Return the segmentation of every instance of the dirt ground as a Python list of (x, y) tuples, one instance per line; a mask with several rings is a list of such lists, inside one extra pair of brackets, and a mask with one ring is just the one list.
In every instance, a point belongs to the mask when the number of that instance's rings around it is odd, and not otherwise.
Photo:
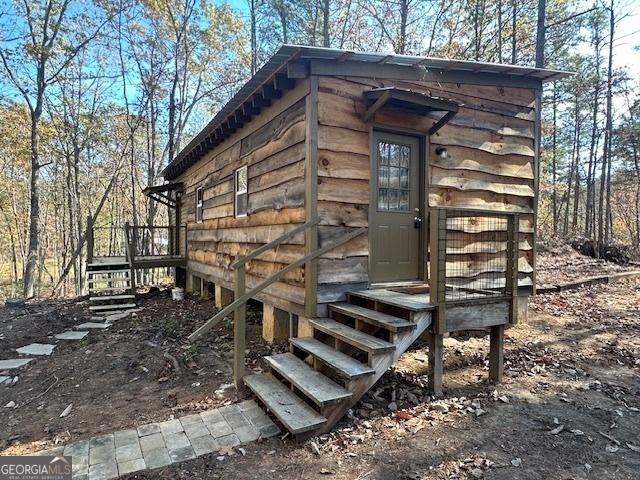
[(505, 344), (506, 373), (504, 382), (498, 386), (487, 384), (488, 337), (448, 338), (445, 342), (445, 398), (433, 401), (425, 395), (426, 351), (418, 347), (407, 353), (358, 404), (350, 418), (345, 418), (333, 433), (303, 444), (279, 439), (248, 445), (234, 456), (211, 455), (161, 470), (130, 475), (127, 480), (140, 479), (371, 479), (425, 480), (430, 479), (640, 479), (640, 281), (629, 281), (568, 292), (541, 295), (532, 300), (530, 322), (507, 329)]
[[(12, 387), (0, 386), (0, 454), (20, 454), (114, 430), (126, 428), (220, 405), (235, 399), (235, 389), (231, 387), (231, 370), (232, 348), (231, 329), (223, 325), (202, 341), (190, 346), (185, 338), (216, 311), (213, 302), (189, 298), (179, 304), (171, 300), (169, 290), (142, 295), (138, 302), (144, 309), (131, 317), (117, 321), (106, 331), (92, 331), (81, 341), (59, 341), (51, 357), (38, 357), (26, 367), (14, 372), (19, 381)], [(20, 309), (0, 308), (0, 359), (17, 358), (15, 349), (33, 342), (52, 343), (54, 335), (90, 319), (87, 301), (64, 301), (32, 303)], [(250, 306), (247, 331), (251, 350), (250, 361), (256, 362), (269, 351), (261, 342), (261, 326), (256, 323), (258, 311)], [(69, 404), (73, 404), (72, 414), (65, 418), (58, 417)], [(17, 404), (17, 408), (1, 408), (12, 401)]]
[[(501, 385), (488, 385), (488, 337), (482, 334), (458, 336), (445, 339), (445, 393), (443, 399), (431, 399), (426, 393), (427, 350), (416, 343), (331, 433), (300, 445), (285, 437), (247, 445), (230, 455), (214, 454), (159, 470), (129, 475), (131, 479), (381, 479), (639, 479), (640, 471), (640, 279), (578, 290), (541, 295), (531, 299), (529, 322), (507, 329), (505, 341), (505, 379)], [(17, 385), (0, 388), (0, 455), (32, 452), (53, 445), (215, 406), (235, 399), (231, 384), (231, 328), (224, 324), (192, 348), (184, 338), (215, 311), (212, 302), (189, 298), (176, 305), (164, 291), (141, 298), (143, 309), (135, 318), (122, 319), (105, 332), (92, 332), (83, 342), (60, 343), (51, 358), (40, 358), (20, 371)], [(41, 341), (89, 317), (87, 303), (64, 301), (29, 305), (25, 310), (0, 309), (0, 359), (15, 356), (13, 349), (33, 341)], [(250, 368), (261, 369), (260, 357), (270, 350), (261, 343), (257, 310), (250, 309), (249, 336)], [(73, 413), (64, 419), (58, 416), (72, 402)], [(16, 401), (17, 408), (3, 408), (10, 401)], [(173, 359), (177, 360), (180, 370), (174, 370)]]
[(573, 282), (582, 279), (634, 270), (640, 270), (640, 265), (636, 264), (621, 265), (581, 254), (568, 245), (561, 244), (559, 245), (540, 245), (536, 257), (536, 279), (538, 287), (544, 287)]

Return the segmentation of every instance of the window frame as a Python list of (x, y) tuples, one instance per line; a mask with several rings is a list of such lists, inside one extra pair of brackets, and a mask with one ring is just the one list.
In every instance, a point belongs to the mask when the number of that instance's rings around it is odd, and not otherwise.
[(203, 187), (198, 187), (196, 190), (196, 198), (195, 219), (196, 223), (203, 223), (203, 213), (204, 195), (204, 191)]
[[(248, 216), (248, 196), (249, 192), (248, 187), (248, 166), (244, 165), (234, 170), (234, 212), (235, 218), (242, 218)], [(238, 186), (239, 182), (238, 183), (239, 173), (244, 170), (245, 171), (246, 179), (246, 186), (243, 190), (239, 190)], [(238, 204), (238, 200), (242, 195), (246, 195), (245, 208), (244, 212), (239, 212)]]

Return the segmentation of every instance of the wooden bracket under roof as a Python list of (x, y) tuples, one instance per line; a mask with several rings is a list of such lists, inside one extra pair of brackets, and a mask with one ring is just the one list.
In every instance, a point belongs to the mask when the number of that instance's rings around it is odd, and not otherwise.
[(452, 118), (458, 112), (460, 105), (451, 100), (431, 96), (427, 94), (394, 87), (385, 87), (381, 88), (375, 88), (364, 92), (364, 96), (369, 101), (370, 105), (363, 117), (365, 122), (369, 121), (377, 111), (384, 107), (388, 107), (400, 109), (423, 115), (433, 112), (444, 112), (444, 115), (432, 125), (428, 132), (429, 135), (433, 135)]
[(180, 194), (183, 190), (183, 184), (180, 182), (171, 182), (161, 185), (153, 186), (149, 186), (143, 189), (143, 194), (154, 200), (171, 208), (176, 208), (176, 199), (171, 197), (166, 193), (173, 191)]

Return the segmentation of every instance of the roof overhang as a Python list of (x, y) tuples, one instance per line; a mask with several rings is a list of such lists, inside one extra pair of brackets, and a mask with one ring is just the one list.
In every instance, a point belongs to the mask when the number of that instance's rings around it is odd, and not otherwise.
[(192, 165), (206, 153), (220, 144), (289, 89), (295, 87), (295, 81), (313, 75), (342, 75), (403, 80), (437, 81), (455, 83), (520, 87), (539, 89), (543, 83), (561, 79), (574, 74), (569, 72), (501, 64), (418, 56), (357, 52), (337, 49), (291, 45), (283, 45), (213, 118), (179, 153), (161, 173), (166, 180), (174, 179)]
[(427, 133), (432, 136), (453, 117), (458, 112), (460, 105), (452, 100), (432, 96), (425, 93), (394, 87), (384, 87), (382, 88), (374, 88), (363, 93), (370, 105), (362, 118), (365, 122), (369, 121), (378, 110), (384, 107), (394, 108), (422, 115), (427, 115), (434, 112), (440, 112), (445, 114), (434, 123)]

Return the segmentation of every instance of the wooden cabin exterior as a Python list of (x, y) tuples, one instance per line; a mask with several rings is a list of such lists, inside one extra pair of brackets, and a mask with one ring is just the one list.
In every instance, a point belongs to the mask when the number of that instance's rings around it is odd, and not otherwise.
[[(351, 393), (323, 402), (286, 368), (302, 368), (294, 362), (309, 353), (308, 364), (323, 372), (330, 363), (319, 350), (293, 340), (291, 365), (267, 358), (276, 378), (307, 397), (296, 414), (309, 420), (299, 429), (286, 413), (273, 411), (294, 434), (327, 430), (420, 334), (429, 337), (434, 391), (440, 391), (442, 335), (455, 330), (491, 328), (492, 378), (499, 381), (502, 365), (502, 327), (525, 316), (527, 298), (535, 289), (535, 224), (539, 165), (541, 85), (566, 73), (523, 67), (284, 45), (162, 172), (172, 186), (175, 225), (186, 224), (186, 277), (188, 289), (214, 284), (217, 304), (222, 308), (236, 300), (222, 315), (236, 310), (236, 380), (244, 376), (244, 327), (239, 320), (248, 291), (265, 306), (265, 336), (269, 341), (306, 336), (332, 346), (342, 355), (358, 352), (368, 355), (363, 362), (376, 371), (366, 383), (352, 375), (343, 386)], [(270, 395), (286, 395), (271, 380), (252, 378), (246, 382), (267, 405)], [(353, 339), (333, 323), (324, 325), (315, 319), (327, 317), (374, 336), (368, 339)], [(303, 410), (315, 402), (315, 414)], [(409, 335), (407, 321), (417, 325)], [(207, 323), (194, 338), (210, 327)], [(375, 338), (388, 343), (376, 345)]]

